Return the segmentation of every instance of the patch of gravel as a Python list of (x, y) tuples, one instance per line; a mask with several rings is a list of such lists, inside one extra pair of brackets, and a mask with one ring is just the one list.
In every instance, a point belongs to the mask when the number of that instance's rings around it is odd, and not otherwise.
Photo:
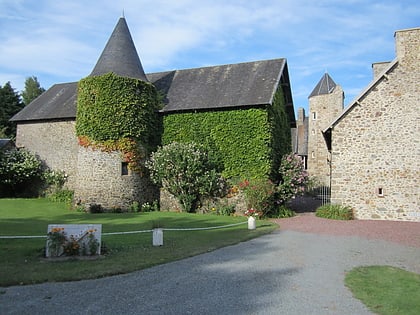
[(395, 221), (373, 220), (350, 220), (346, 221), (340, 220), (333, 220), (316, 217), (314, 213), (303, 213), (291, 218), (273, 220), (279, 224), (281, 229), (298, 231), (302, 232), (329, 235), (352, 236), (356, 236), (369, 239), (383, 240), (408, 246), (416, 247), (420, 248), (420, 222)]

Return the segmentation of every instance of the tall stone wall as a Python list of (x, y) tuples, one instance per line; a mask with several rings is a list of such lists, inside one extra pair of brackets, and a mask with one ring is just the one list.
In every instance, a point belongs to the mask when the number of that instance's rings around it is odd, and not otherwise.
[[(368, 92), (365, 97), (344, 116), (334, 128), (332, 132), (332, 202), (351, 206), (355, 211), (356, 217), (360, 219), (383, 219), (420, 221), (420, 203), (419, 192), (420, 164), (419, 160), (420, 152), (420, 116), (419, 112), (420, 96), (420, 78), (419, 29), (414, 37), (412, 32), (406, 37), (397, 36), (399, 41), (409, 45), (410, 49), (399, 48), (397, 51), (404, 51), (402, 58), (398, 56), (399, 63)], [(410, 50), (412, 55), (406, 54)]]
[(50, 169), (64, 171), (68, 176), (68, 180), (67, 184), (69, 189), (73, 189), (75, 182), (77, 160), (78, 144), (75, 134), (75, 121), (56, 121), (58, 122), (19, 123), (17, 127), (16, 140), (16, 147), (23, 147), (38, 156)]
[(333, 120), (343, 111), (343, 90), (338, 84), (331, 93), (311, 97), (309, 100), (309, 107), (308, 140), (308, 174), (312, 177), (317, 178), (321, 184), (329, 185), (329, 178), (330, 170), (328, 159), (329, 161), (329, 154), (322, 133), (323, 130), (328, 127)]
[(103, 152), (99, 150), (94, 150), (90, 148), (79, 147), (78, 153), (77, 170), (77, 182), (75, 188), (75, 202), (81, 204), (95, 204), (100, 205), (106, 209), (128, 209), (136, 200), (140, 205), (146, 202), (150, 203), (159, 199), (159, 190), (152, 184), (147, 176), (143, 177), (129, 170), (127, 175), (122, 175), (122, 156), (120, 152)]

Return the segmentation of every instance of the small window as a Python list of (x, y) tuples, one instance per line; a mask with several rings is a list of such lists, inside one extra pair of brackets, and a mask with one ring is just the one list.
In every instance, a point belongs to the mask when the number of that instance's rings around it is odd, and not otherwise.
[(314, 158), (315, 158), (315, 152), (313, 150), (311, 153), (311, 157)]
[(377, 188), (377, 194), (379, 197), (383, 197), (384, 196), (384, 192), (382, 187), (378, 187), (380, 188)]
[(312, 112), (312, 119), (315, 120), (317, 119), (317, 113), (316, 112)]
[(122, 162), (121, 165), (121, 175), (129, 175), (128, 163), (126, 162)]

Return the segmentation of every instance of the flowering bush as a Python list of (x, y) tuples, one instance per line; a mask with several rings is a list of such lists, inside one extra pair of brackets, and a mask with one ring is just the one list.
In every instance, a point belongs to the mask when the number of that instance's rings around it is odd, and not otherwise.
[(96, 231), (96, 229), (90, 229), (85, 232), (81, 236), (77, 237), (76, 235), (67, 235), (63, 227), (54, 227), (47, 235), (47, 245), (50, 257), (58, 257), (63, 255), (65, 256), (92, 255), (96, 254), (100, 245), (94, 234)]
[(3, 197), (8, 196), (16, 197), (22, 194), (27, 195), (28, 192), (36, 195), (37, 191), (32, 191), (38, 185), (33, 185), (34, 181), (40, 180), (41, 176), (41, 161), (34, 155), (28, 151), (21, 149), (20, 150), (0, 151), (0, 193)]
[(277, 203), (284, 204), (296, 195), (303, 194), (306, 186), (309, 180), (308, 175), (304, 168), (304, 164), (301, 158), (294, 154), (288, 154), (282, 158), (279, 170), (279, 174), (281, 175), (281, 179), (279, 184), (277, 188), (277, 196), (278, 198)]
[(165, 146), (161, 147), (151, 155), (150, 160), (146, 162), (146, 166), (149, 170), (151, 179), (154, 183), (164, 188), (178, 199), (184, 211), (190, 212), (194, 212), (201, 198), (220, 195), (224, 188), (224, 182), (218, 171), (219, 167), (214, 160), (211, 159), (211, 154), (205, 150), (203, 146), (193, 143), (180, 143), (174, 142)]
[(245, 211), (245, 214), (244, 212), (245, 216), (250, 217), (254, 217), (256, 218), (260, 216), (260, 214), (257, 210), (250, 208), (252, 209), (247, 209), (249, 210)]
[(249, 209), (256, 209), (265, 215), (270, 207), (270, 201), (271, 197), (275, 191), (275, 185), (270, 180), (264, 179), (254, 179), (252, 180), (246, 180), (242, 181), (239, 185), (240, 189), (244, 192), (246, 202)]
[(65, 243), (66, 239), (65, 233), (64, 232), (64, 228), (52, 228), (50, 232), (47, 235), (47, 245), (49, 249), (50, 255), (51, 256), (56, 257), (60, 256), (63, 250), (63, 247)]

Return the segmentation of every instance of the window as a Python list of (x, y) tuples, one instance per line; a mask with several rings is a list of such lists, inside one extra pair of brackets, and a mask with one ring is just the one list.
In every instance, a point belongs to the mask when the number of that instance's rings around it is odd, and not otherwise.
[(311, 153), (311, 157), (314, 158), (315, 158), (315, 152), (313, 150)]
[(377, 188), (377, 194), (379, 197), (383, 197), (384, 196), (384, 192), (382, 187), (378, 187), (380, 188)]
[(317, 113), (316, 112), (312, 112), (312, 119), (315, 120), (317, 119)]
[(126, 162), (122, 162), (121, 165), (121, 175), (129, 175), (128, 163)]

